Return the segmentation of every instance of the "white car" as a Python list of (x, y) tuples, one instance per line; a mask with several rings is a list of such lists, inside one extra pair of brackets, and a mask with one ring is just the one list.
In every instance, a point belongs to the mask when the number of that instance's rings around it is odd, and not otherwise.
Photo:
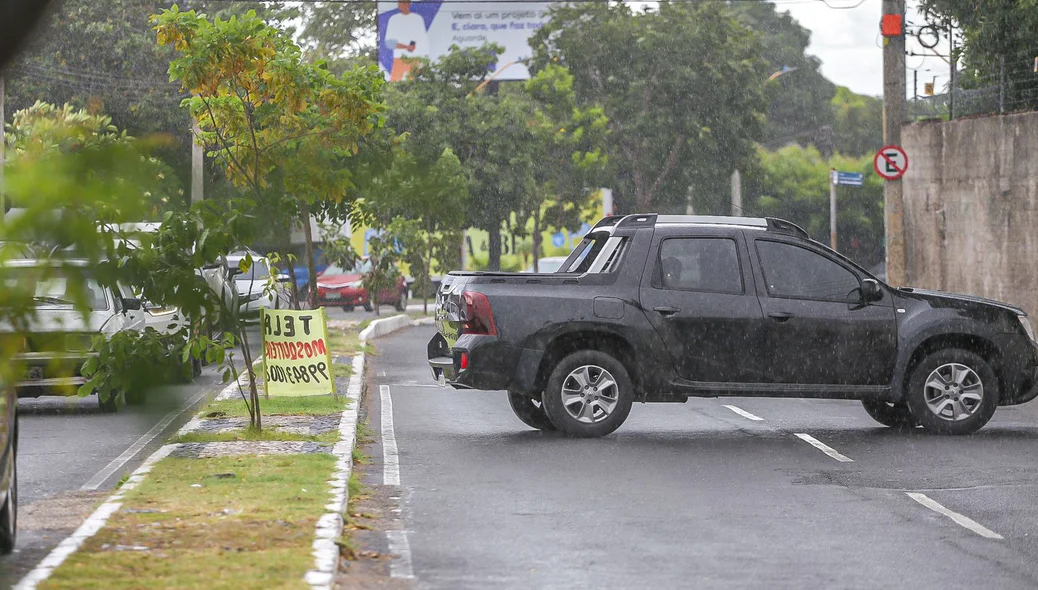
[[(28, 337), (16, 359), (25, 363), (25, 377), (17, 383), (17, 397), (37, 397), (43, 395), (75, 395), (86, 380), (81, 374), (81, 366), (91, 355), (92, 338), (98, 334), (112, 335), (120, 331), (145, 329), (146, 321), (141, 302), (129, 289), (121, 286), (116, 290), (98, 284), (88, 273), (86, 260), (51, 260), (18, 259), (6, 261), (4, 278), (7, 289), (33, 288), (36, 315), (28, 327)], [(77, 287), (85, 290), (89, 303), (89, 312), (84, 316), (74, 306), (75, 291)], [(54, 268), (65, 267), (84, 269), (84, 274), (70, 272), (65, 276), (59, 271), (41, 280), (42, 271), (49, 265)], [(115, 399), (103, 402), (99, 399), (103, 411), (116, 411)]]
[[(281, 309), (290, 307), (290, 297), (285, 288), (285, 281), (278, 276), (273, 289), (268, 289), (268, 285), (271, 274), (271, 269), (267, 258), (254, 252), (238, 251), (228, 255), (226, 259), (227, 267), (233, 276), (238, 300), (239, 314), (243, 317), (249, 317), (258, 316), (261, 309)], [(247, 254), (251, 255), (253, 263), (247, 272), (241, 273), (240, 264)]]

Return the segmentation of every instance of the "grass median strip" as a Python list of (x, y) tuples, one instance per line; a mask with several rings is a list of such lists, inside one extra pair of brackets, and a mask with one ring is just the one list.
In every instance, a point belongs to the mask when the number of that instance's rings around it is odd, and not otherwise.
[[(335, 397), (328, 395), (320, 396), (292, 397), (274, 397), (260, 400), (261, 411), (264, 416), (275, 415), (320, 415), (340, 413), (346, 408), (349, 402), (346, 397), (342, 395)], [(240, 398), (230, 400), (216, 401), (209, 404), (200, 413), (201, 418), (247, 417), (248, 413), (244, 404)]]
[(140, 486), (127, 494), (120, 511), (113, 515), (105, 528), (87, 542), (59, 568), (41, 588), (113, 589), (134, 588), (305, 588), (302, 578), (309, 565), (314, 526), (325, 510), (329, 488), (327, 481), (337, 459), (328, 453), (271, 457), (246, 456), (202, 459), (167, 458), (159, 462)]

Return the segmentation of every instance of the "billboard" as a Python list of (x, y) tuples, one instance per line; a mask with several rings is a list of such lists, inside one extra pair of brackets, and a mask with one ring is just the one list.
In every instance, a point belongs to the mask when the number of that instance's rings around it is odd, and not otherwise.
[(493, 43), (506, 48), (493, 67), (497, 80), (525, 80), (530, 76), (527, 67), (518, 61), (529, 58), (532, 53), (527, 41), (547, 20), (552, 2), (485, 2), (428, 0), (424, 1), (380, 1), (378, 3), (378, 23), (379, 65), (391, 82), (405, 79), (410, 68), (407, 59), (425, 57), (434, 62), (449, 52), (452, 44), (462, 48), (476, 48), (488, 43)]

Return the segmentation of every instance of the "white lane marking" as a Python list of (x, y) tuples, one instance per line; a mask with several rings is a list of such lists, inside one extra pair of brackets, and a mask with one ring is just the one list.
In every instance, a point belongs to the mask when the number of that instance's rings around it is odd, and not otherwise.
[(920, 504), (935, 512), (947, 517), (961, 526), (968, 529), (985, 538), (1002, 540), (1003, 537), (973, 520), (963, 515), (953, 511), (945, 507), (924, 494), (915, 492), (905, 492), (908, 496)]
[(727, 408), (737, 414), (743, 417), (753, 421), (762, 421), (762, 418), (733, 405), (723, 405)]
[(164, 445), (141, 464), (125, 483), (87, 518), (79, 528), (55, 547), (41, 562), (14, 586), (14, 590), (32, 590), (45, 580), (71, 555), (87, 540), (103, 528), (109, 518), (121, 508), (125, 493), (133, 489), (143, 481), (144, 475), (151, 471), (155, 463), (165, 458), (180, 445)]
[(411, 553), (407, 533), (407, 531), (397, 530), (387, 531), (388, 544), (389, 552), (396, 557), (390, 562), (390, 574), (392, 578), (414, 579)]
[(185, 406), (171, 412), (129, 447), (120, 455), (92, 477), (89, 481), (79, 489), (86, 491), (96, 490), (144, 448), (148, 444), (163, 432), (174, 420), (196, 404), (209, 392), (202, 391), (191, 399)]
[(812, 436), (804, 433), (795, 433), (794, 435), (804, 441), (816, 448), (832, 458), (840, 462), (853, 462), (853, 460), (818, 440)]
[(380, 385), (381, 427), (383, 451), (383, 476), (385, 485), (400, 486), (400, 481), (398, 452), (393, 421), (393, 408), (390, 387), (386, 385)]

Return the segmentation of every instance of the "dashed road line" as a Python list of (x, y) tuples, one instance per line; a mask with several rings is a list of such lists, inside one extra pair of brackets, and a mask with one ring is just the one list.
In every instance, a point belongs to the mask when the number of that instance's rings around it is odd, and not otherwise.
[(390, 563), (390, 574), (391, 578), (413, 579), (414, 577), (411, 553), (407, 533), (407, 531), (399, 530), (392, 530), (386, 532), (388, 543), (389, 552), (396, 557)]
[(796, 433), (793, 435), (806, 442), (832, 458), (840, 462), (853, 462), (853, 460), (818, 440), (809, 434), (803, 433)]
[(741, 416), (750, 420), (755, 421), (762, 421), (762, 418), (733, 405), (724, 405), (724, 407)]
[(381, 427), (383, 453), (383, 479), (385, 485), (400, 486), (400, 481), (398, 452), (393, 422), (393, 411), (391, 394), (389, 385), (380, 385)]
[(946, 517), (963, 527), (985, 538), (1000, 540), (1004, 538), (1000, 535), (973, 520), (959, 513), (952, 511), (924, 494), (916, 492), (905, 492), (909, 497), (925, 507)]

